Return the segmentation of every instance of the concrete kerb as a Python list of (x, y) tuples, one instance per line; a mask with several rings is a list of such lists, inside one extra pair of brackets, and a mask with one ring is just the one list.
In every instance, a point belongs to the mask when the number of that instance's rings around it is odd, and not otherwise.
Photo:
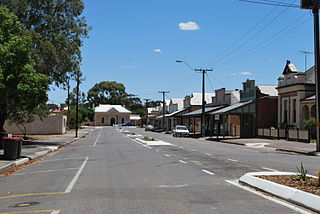
[(66, 142), (59, 146), (55, 149), (50, 148), (39, 152), (36, 152), (35, 155), (32, 155), (28, 157), (17, 160), (6, 165), (0, 168), (0, 174), (1, 174), (13, 168), (23, 164), (27, 162), (32, 160), (39, 159), (46, 157), (49, 154), (60, 149), (60, 148), (65, 147), (79, 140), (89, 134), (89, 132), (85, 132), (81, 137), (75, 138), (72, 139)]
[[(296, 173), (288, 172), (255, 172), (253, 173), (248, 173), (243, 176), (239, 179), (239, 182), (264, 192), (266, 192), (272, 195), (287, 201), (317, 212), (320, 212), (320, 196), (309, 193), (293, 188), (289, 187), (270, 181), (260, 178), (255, 176), (270, 175), (296, 175)], [(316, 177), (311, 175), (310, 175), (310, 177)]]

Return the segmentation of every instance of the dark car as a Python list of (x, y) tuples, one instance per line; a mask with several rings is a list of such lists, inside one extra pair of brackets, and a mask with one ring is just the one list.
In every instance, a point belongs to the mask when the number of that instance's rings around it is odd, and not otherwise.
[(127, 123), (123, 123), (122, 126), (134, 126), (134, 124), (130, 122), (125, 122)]

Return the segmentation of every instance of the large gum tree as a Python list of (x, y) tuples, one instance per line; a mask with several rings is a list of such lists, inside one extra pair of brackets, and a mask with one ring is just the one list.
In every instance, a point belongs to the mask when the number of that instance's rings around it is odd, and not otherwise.
[(47, 94), (48, 86), (50, 82), (50, 78), (46, 75), (38, 73), (35, 69), (36, 65), (32, 58), (33, 53), (32, 44), (33, 46), (32, 38), (21, 28), (21, 24), (17, 16), (6, 8), (0, 6), (0, 87), (0, 133), (4, 133), (4, 124), (6, 120), (13, 121), (24, 121), (28, 120), (38, 113), (39, 105), (47, 101)]

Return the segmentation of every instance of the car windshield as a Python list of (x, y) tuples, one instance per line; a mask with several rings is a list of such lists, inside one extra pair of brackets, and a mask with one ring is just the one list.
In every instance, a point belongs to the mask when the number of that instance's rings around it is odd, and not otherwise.
[(189, 130), (185, 127), (176, 127), (177, 130)]

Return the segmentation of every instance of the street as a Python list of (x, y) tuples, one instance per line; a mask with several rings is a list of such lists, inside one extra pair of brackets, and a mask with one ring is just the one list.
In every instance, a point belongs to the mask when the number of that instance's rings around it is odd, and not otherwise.
[(169, 146), (145, 146), (134, 141), (114, 127), (97, 128), (90, 134), (60, 151), (51, 154), (43, 160), (35, 163), (1, 180), (0, 185), (0, 214), (7, 213), (29, 213), (78, 214), (98, 213), (123, 214), (127, 213), (164, 214), (249, 213), (298, 213), (292, 205), (285, 206), (245, 190), (229, 182), (238, 179), (247, 172), (277, 170), (295, 172), (301, 161), (312, 174), (319, 169), (319, 158), (301, 155), (276, 152), (270, 148), (253, 148), (189, 138), (174, 138), (170, 135), (145, 131), (140, 128), (125, 128), (131, 132), (158, 139), (173, 144)]

